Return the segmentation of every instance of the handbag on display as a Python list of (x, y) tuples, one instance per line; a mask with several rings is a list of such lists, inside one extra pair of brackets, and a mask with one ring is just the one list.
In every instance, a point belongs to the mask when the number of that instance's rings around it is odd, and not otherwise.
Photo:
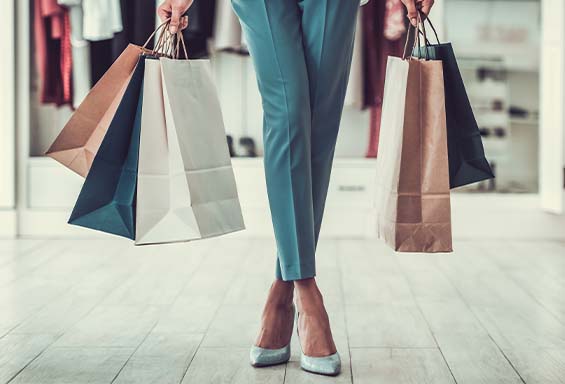
[(454, 188), (493, 178), (495, 177), (485, 154), (481, 136), (459, 69), (451, 43), (440, 43), (437, 33), (429, 18), (426, 18), (435, 35), (438, 44), (431, 44), (426, 38), (424, 47), (415, 47), (412, 53), (414, 56), (422, 58), (426, 56), (433, 60), (440, 60), (443, 64), (443, 70), (448, 148), (449, 164), (450, 187)]
[(426, 57), (419, 59), (409, 55), (408, 43), (411, 31), (415, 31), (414, 43), (419, 42), (419, 28), (410, 25), (403, 58), (389, 56), (386, 69), (381, 125), (388, 128), (381, 130), (377, 161), (377, 207), (378, 235), (397, 252), (452, 252), (451, 216), (443, 70), (441, 61)]
[(85, 177), (88, 173), (97, 152), (120, 103), (141, 53), (145, 51), (142, 47), (130, 44), (117, 59), (101, 79), (97, 82), (71, 117), (58, 136), (45, 154), (56, 160), (79, 175)]
[[(175, 60), (168, 57), (146, 62), (140, 150), (139, 158), (136, 244), (179, 242), (216, 236), (244, 229), (244, 225), (218, 97), (212, 78), (209, 60)], [(179, 35), (181, 43), (184, 44), (183, 37)]]

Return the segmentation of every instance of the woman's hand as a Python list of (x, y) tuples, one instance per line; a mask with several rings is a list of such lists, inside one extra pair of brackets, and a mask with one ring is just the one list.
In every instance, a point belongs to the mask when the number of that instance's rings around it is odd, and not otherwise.
[(170, 33), (175, 34), (179, 29), (182, 30), (188, 27), (188, 16), (181, 17), (189, 8), (192, 4), (194, 0), (165, 0), (158, 8), (157, 12), (160, 18), (163, 22), (168, 19), (170, 19), (170, 23), (169, 28)]
[(413, 26), (417, 26), (418, 20), (417, 22), (418, 12), (422, 13), (424, 18), (428, 15), (434, 3), (434, 0), (401, 0), (406, 7), (408, 12), (407, 16)]

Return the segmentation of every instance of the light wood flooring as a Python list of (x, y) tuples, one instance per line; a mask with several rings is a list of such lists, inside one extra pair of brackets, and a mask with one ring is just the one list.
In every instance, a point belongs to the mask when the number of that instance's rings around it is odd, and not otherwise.
[(456, 253), (431, 255), (393, 253), (377, 240), (321, 240), (318, 255), (318, 280), (324, 294), (335, 337), (343, 362), (343, 373), (334, 379), (301, 372), (298, 362), (300, 348), (295, 334), (292, 343), (292, 359), (287, 365), (254, 370), (248, 363), (248, 349), (255, 338), (263, 302), (274, 272), (274, 240), (230, 236), (186, 244), (135, 247), (125, 240), (0, 240), (0, 383), (23, 384), (144, 383), (169, 384), (242, 383), (355, 383), (359, 384), (394, 383), (488, 383), (565, 383), (565, 243), (556, 241), (468, 240), (455, 242)]

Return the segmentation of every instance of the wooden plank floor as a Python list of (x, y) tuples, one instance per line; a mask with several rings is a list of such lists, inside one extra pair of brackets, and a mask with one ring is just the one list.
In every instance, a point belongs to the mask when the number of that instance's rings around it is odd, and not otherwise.
[(275, 247), (272, 240), (230, 236), (186, 244), (138, 247), (121, 240), (0, 240), (0, 383), (24, 384), (143, 383), (173, 384), (238, 383), (356, 383), (360, 384), (447, 383), (565, 383), (565, 243), (554, 241), (458, 241), (454, 254), (395, 254), (378, 241), (321, 239), (318, 255), (318, 281), (323, 291), (343, 365), (343, 373), (335, 379), (313, 375), (300, 371), (298, 339), (293, 335), (291, 360), (287, 365), (255, 370), (248, 365), (248, 348), (255, 338), (263, 302), (273, 276)]

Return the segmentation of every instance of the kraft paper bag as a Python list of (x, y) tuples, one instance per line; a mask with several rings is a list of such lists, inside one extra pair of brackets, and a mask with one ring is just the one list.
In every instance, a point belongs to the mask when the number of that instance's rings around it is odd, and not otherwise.
[(71, 117), (49, 149), (46, 154), (83, 177), (87, 175), (108, 128), (114, 116), (129, 82), (132, 73), (138, 61), (140, 54), (147, 51), (141, 47), (130, 44), (123, 52), (104, 75), (92, 89)]
[(377, 212), (379, 237), (397, 251), (404, 252), (452, 252), (449, 175), (448, 166), (446, 125), (442, 65), (441, 61), (411, 59), (407, 60), (390, 56), (387, 63), (381, 125), (382, 127), (377, 160)]
[(430, 44), (428, 40), (422, 50), (414, 49), (413, 54), (422, 58), (426, 55), (433, 60), (440, 60), (443, 64), (448, 148), (450, 183), (450, 187), (454, 188), (493, 178), (494, 174), (485, 155), (482, 139), (463, 81), (451, 43), (441, 43), (429, 18), (427, 20), (434, 32), (438, 44)]
[(187, 241), (220, 235), (245, 229), (219, 103), (208, 60), (178, 60), (161, 58), (157, 60), (147, 60), (146, 63), (138, 174), (136, 245)]
[(141, 56), (122, 99), (100, 147), (95, 157), (90, 171), (87, 176), (68, 223), (133, 239), (135, 235), (135, 210), (137, 175), (143, 96), (142, 91), (145, 57)]

